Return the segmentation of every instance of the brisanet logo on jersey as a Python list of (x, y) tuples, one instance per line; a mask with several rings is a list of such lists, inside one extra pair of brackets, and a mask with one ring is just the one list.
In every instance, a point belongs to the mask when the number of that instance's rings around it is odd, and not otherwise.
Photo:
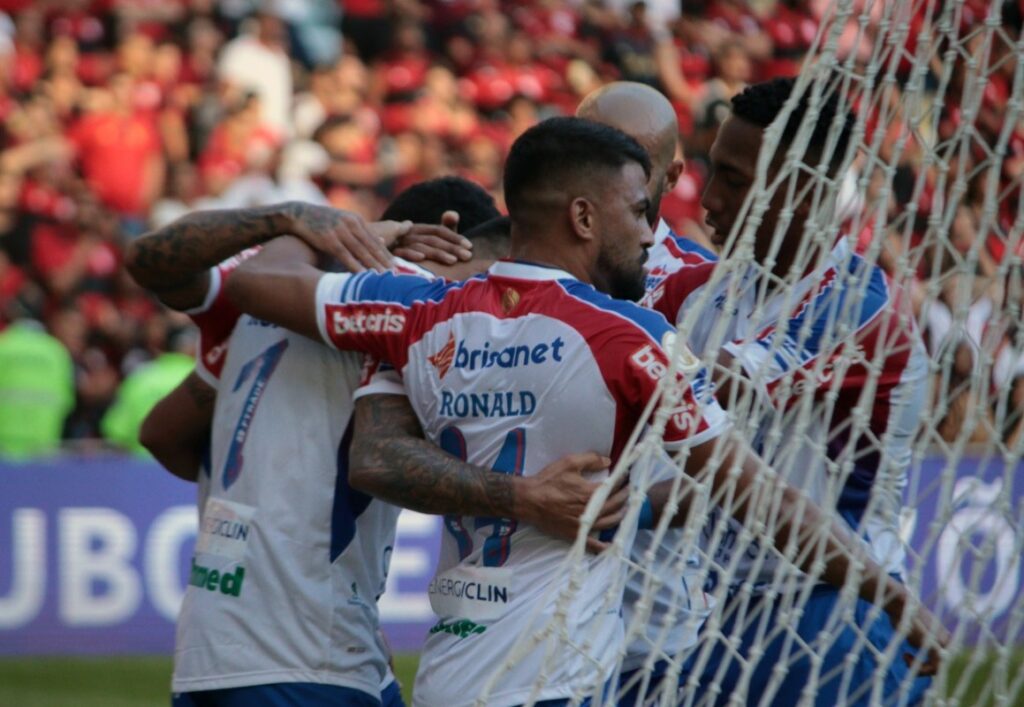
[(562, 362), (565, 343), (560, 336), (551, 340), (532, 344), (520, 344), (494, 348), (488, 340), (477, 346), (469, 345), (463, 340), (456, 340), (453, 334), (449, 334), (446, 344), (427, 360), (438, 370), (439, 379), (443, 379), (452, 368), (470, 371), (484, 370), (495, 368), (507, 369), (540, 365), (550, 362), (558, 364)]
[(347, 307), (343, 309), (334, 309), (332, 313), (332, 324), (333, 330), (336, 335), (371, 333), (398, 334), (402, 331), (406, 321), (405, 313), (387, 306), (384, 310), (375, 310)]

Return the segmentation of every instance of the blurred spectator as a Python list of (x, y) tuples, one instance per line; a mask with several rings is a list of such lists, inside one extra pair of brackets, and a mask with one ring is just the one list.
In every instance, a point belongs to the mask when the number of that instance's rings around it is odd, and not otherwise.
[(110, 79), (109, 90), (94, 90), (90, 111), (79, 120), (70, 133), (86, 181), (102, 202), (122, 217), (122, 225), (129, 234), (136, 235), (143, 231), (149, 210), (162, 191), (164, 168), (161, 141), (152, 115), (136, 109), (133, 98), (134, 84), (130, 74), (120, 73)]
[[(663, 90), (677, 110), (687, 169), (662, 203), (662, 216), (678, 231), (700, 241), (705, 235), (700, 197), (708, 172), (707, 153), (731, 97), (747, 83), (798, 71), (827, 15), (828, 0), (646, 0), (340, 0), (91, 0), (32, 2), (15, 0), (0, 19), (0, 329), (27, 315), (42, 322), (69, 352), (74, 370), (75, 402), (63, 430), (67, 439), (94, 439), (124, 375), (161, 355), (179, 324), (124, 276), (119, 267), (124, 242), (146, 227), (162, 225), (193, 209), (262, 204), (292, 198), (325, 202), (376, 219), (394, 194), (419, 181), (450, 175), (468, 176), (502, 203), (501, 165), (510, 143), (531, 125), (548, 116), (572, 114), (580, 99), (609, 80), (635, 79)], [(1016, 1), (1004, 3), (1000, 38), (987, 48), (980, 31), (959, 49), (968, 55), (992, 54), (971, 148), (945, 155), (946, 177), (925, 166), (926, 150), (962, 129), (961, 98), (970, 88), (964, 61), (955, 63), (937, 121), (910, 125), (902, 98), (917, 40), (929, 30), (927, 2), (913, 9), (895, 83), (865, 107), (865, 142), (877, 142), (879, 159), (895, 163), (891, 183), (861, 155), (845, 175), (837, 202), (862, 251), (882, 244), (878, 260), (894, 274), (917, 273), (907, 287), (919, 316), (958, 335), (937, 337), (936, 354), (953, 344), (950, 372), (961, 377), (936, 393), (952, 410), (946, 433), (956, 434), (957, 417), (998, 398), (1005, 409), (990, 408), (1013, 429), (998, 431), (1006, 439), (1024, 434), (1017, 411), (1024, 403), (1018, 299), (983, 286), (964, 293), (965, 283), (996, 283), (1024, 251), (1016, 232), (1024, 161), (1024, 127), (1004, 131), (1016, 62), (1011, 61), (1023, 17)], [(987, 362), (962, 345), (960, 308), (989, 323), (993, 360)], [(960, 173), (967, 183), (944, 241), (922, 240)], [(863, 60), (876, 30), (850, 20), (839, 39), (841, 56)], [(1006, 131), (1005, 153), (995, 186), (1001, 196), (997, 214), (984, 209), (990, 170), (978, 168)], [(965, 27), (983, 23), (988, 4), (967, 0), (960, 15)], [(887, 189), (881, 209), (891, 228), (883, 234), (862, 213), (876, 204)], [(937, 87), (942, 62), (933, 64), (924, 84)], [(941, 301), (933, 301), (927, 284), (940, 280)], [(994, 382), (994, 390), (972, 383), (979, 375)]]
[(287, 51), (287, 35), (285, 26), (279, 17), (271, 12), (271, 3), (264, 2), (251, 21), (253, 25), (250, 30), (224, 45), (218, 64), (218, 76), (238, 94), (254, 92), (260, 99), (260, 119), (279, 139), (289, 135), (289, 120), (292, 97), (292, 78), (290, 61)]
[(46, 333), (40, 324), (22, 319), (0, 333), (0, 457), (23, 458), (55, 451), (60, 443), (64, 421), (75, 403), (71, 359), (61, 342)]
[(103, 418), (101, 425), (104, 438), (116, 447), (140, 454), (147, 453), (138, 440), (142, 422), (156, 403), (181, 383), (194, 367), (194, 360), (191, 353), (167, 352), (161, 354), (154, 360), (140, 366), (126, 378), (119, 388), (116, 399)]

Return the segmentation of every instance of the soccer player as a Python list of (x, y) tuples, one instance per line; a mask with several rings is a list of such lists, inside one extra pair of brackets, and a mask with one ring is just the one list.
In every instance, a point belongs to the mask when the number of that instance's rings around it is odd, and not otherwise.
[(675, 110), (667, 98), (657, 90), (644, 84), (623, 81), (610, 83), (587, 95), (576, 109), (577, 117), (595, 121), (618, 129), (635, 139), (646, 150), (651, 161), (651, 173), (647, 187), (649, 202), (647, 217), (654, 232), (654, 243), (648, 252), (646, 289), (650, 290), (657, 286), (676, 263), (695, 264), (715, 259), (716, 255), (693, 239), (675, 234), (666, 221), (659, 216), (663, 196), (674, 189), (684, 169), (685, 162), (679, 158), (679, 128)]
[[(823, 250), (806, 230), (810, 197), (793, 206), (794, 217), (773, 254), (772, 244), (786, 189), (779, 189), (754, 236), (754, 260), (772, 273), (759, 276), (754, 266), (731, 274), (705, 293), (715, 263), (681, 264), (644, 301), (676, 322), (692, 321), (687, 340), (697, 354), (718, 360), (720, 371), (738, 371), (739, 376), (717, 375), (719, 401), (727, 407), (738, 405), (740, 385), (754, 394), (754, 412), (744, 409), (740, 416), (761, 421), (756, 430), (759, 449), (776, 470), (824, 508), (833, 508), (864, 539), (864, 547), (889, 574), (901, 575), (905, 553), (899, 535), (899, 517), (912, 443), (927, 395), (927, 355), (902, 293), (879, 268), (852, 252), (845, 237)], [(914, 703), (928, 687), (928, 678), (910, 679), (907, 665), (897, 659), (880, 668), (878, 658), (896, 638), (888, 616), (874, 614), (869, 603), (860, 599), (847, 620), (838, 590), (825, 584), (815, 587), (805, 602), (792, 588), (792, 578), (770, 553), (743, 540), (743, 530), (734, 524), (718, 531), (714, 521), (705, 526), (705, 543), (719, 565), (732, 568), (723, 634), (739, 641), (738, 645), (715, 643), (713, 651), (698, 660), (699, 695), (717, 683), (722, 705), (737, 689), (763, 696), (780, 661), (787, 662), (786, 676), (770, 697), (774, 704), (796, 703), (812, 677), (817, 677), (816, 705), (869, 704), (874, 684), (883, 679), (883, 696)], [(733, 99), (731, 116), (724, 122), (711, 149), (712, 172), (702, 199), (718, 247), (725, 244), (752, 183), (765, 129), (775, 120), (795, 86), (793, 78), (753, 85)], [(822, 104), (803, 162), (810, 168), (820, 163), (840, 104), (835, 94)], [(773, 179), (809, 106), (806, 94), (788, 119), (767, 180)], [(828, 169), (834, 178), (849, 140), (854, 119), (847, 114)], [(802, 603), (802, 615), (789, 631), (776, 631), (780, 610)], [(765, 652), (746, 670), (739, 660), (753, 659), (754, 647)], [(726, 312), (730, 288), (738, 284), (738, 299)], [(744, 582), (754, 585), (753, 598), (748, 600), (740, 590)], [(794, 279), (788, 272), (801, 261), (804, 275)], [(701, 302), (708, 303), (697, 317), (686, 317)], [(823, 661), (813, 668), (812, 656)]]
[[(312, 252), (301, 265), (268, 250), (242, 266), (228, 284), (229, 295), (243, 310), (343, 348), (361, 348), (396, 365), (427, 438), (461, 458), (492, 466), (497, 474), (530, 475), (560, 455), (590, 446), (616, 460), (670, 365), (662, 343), (673, 331), (664, 319), (625, 300), (643, 296), (645, 250), (653, 239), (647, 222), (649, 161), (642, 147), (621, 132), (592, 122), (570, 118), (548, 120), (525, 132), (512, 147), (503, 179), (512, 225), (512, 260), (495, 263), (485, 276), (456, 284), (383, 274), (324, 274), (312, 266)], [(453, 517), (448, 520), (441, 563), (431, 588), (431, 602), (441, 618), (425, 644), (416, 686), (417, 705), (516, 705), (535, 698), (552, 705), (601, 694), (623, 640), (618, 598), (608, 589), (619, 585), (620, 562), (608, 554), (582, 558), (566, 607), (559, 607), (558, 596), (569, 545), (504, 517)], [(687, 473), (701, 478), (706, 472), (717, 492), (735, 489), (740, 500), (732, 509), (741, 520), (752, 520), (762, 512), (751, 496), (765, 489), (785, 506), (801, 510), (776, 526), (773, 540), (781, 549), (791, 542), (820, 543), (821, 555), (797, 557), (806, 570), (822, 562), (827, 580), (840, 586), (855, 564), (862, 568), (857, 589), (865, 598), (882, 598), (895, 619), (909, 611), (915, 641), (944, 640), (936, 620), (856, 546), (838, 524), (830, 523), (793, 488), (780, 485), (736, 437), (717, 453), (715, 442), (728, 428), (723, 412), (710, 396), (703, 372), (691, 371), (691, 385), (680, 382), (677, 410), (667, 419), (662, 440), (667, 450), (685, 450)], [(379, 458), (361, 460), (369, 473), (408, 461), (401, 449), (390, 459), (384, 447)], [(664, 507), (671, 483), (650, 490), (654, 516)], [(560, 609), (567, 612), (564, 634), (544, 633)], [(285, 246), (304, 250), (294, 240)]]
[[(644, 570), (630, 572), (626, 584), (623, 603), (624, 624), (629, 627), (634, 619), (633, 608), (644, 594), (647, 576), (655, 572), (662, 582), (652, 598), (645, 630), (630, 643), (622, 663), (617, 702), (621, 707), (644, 703), (644, 697), (658, 694), (662, 689), (662, 677), (669, 667), (667, 658), (681, 655), (696, 643), (699, 629), (713, 607), (713, 599), (703, 592), (702, 574), (696, 555), (686, 559), (686, 571), (679, 572), (679, 552), (684, 530), (669, 528), (655, 550), (653, 565), (646, 558), (655, 533), (648, 530), (639, 530), (631, 552), (632, 561)], [(664, 95), (650, 86), (633, 82), (612, 82), (588, 94), (577, 108), (576, 116), (617, 128), (635, 139), (646, 151), (652, 164), (647, 187), (649, 202), (647, 218), (654, 232), (654, 242), (648, 252), (646, 287), (648, 292), (660, 285), (666, 276), (680, 267), (715, 262), (716, 256), (692, 239), (677, 235), (659, 215), (663, 195), (673, 190), (684, 168), (684, 162), (677, 158), (679, 129), (675, 109)], [(640, 670), (647, 660), (652, 645), (659, 645), (659, 658), (649, 670)], [(676, 468), (669, 462), (663, 465), (667, 473), (672, 474)]]
[[(219, 384), (212, 455), (214, 473), (201, 476), (201, 500), (206, 495), (189, 589), (179, 622), (174, 683), (176, 704), (401, 704), (397, 684), (387, 679), (385, 650), (377, 639), (376, 600), (383, 589), (399, 509), (354, 491), (346, 483), (347, 443), (352, 391), (359, 382), (361, 358), (353, 354), (341, 355), (277, 327), (244, 316), (214, 361), (204, 355), (199, 365), (210, 364), (206, 375)], [(252, 211), (195, 215), (186, 228), (160, 231), (133, 251), (130, 262), (139, 278), (154, 286), (167, 280), (159, 266), (139, 264), (159, 259), (159, 250), (186, 254), (173, 260), (182, 278), (202, 276), (204, 263), (222, 254), (216, 243), (241, 235), (219, 223), (252, 223)], [(223, 265), (210, 272), (203, 313), (191, 311), (206, 334), (230, 330), (238, 313), (218, 295), (230, 269)], [(336, 231), (345, 228), (346, 214), (305, 206), (299, 217)], [(555, 479), (574, 492), (586, 482), (572, 484), (571, 471), (588, 468), (586, 456), (556, 467)], [(472, 241), (477, 255), (502, 238), (493, 229)], [(523, 502), (534, 483), (517, 484), (505, 489), (505, 497)], [(288, 232), (306, 233), (307, 226), (297, 220), (281, 225)], [(461, 276), (480, 268), (471, 261), (463, 273), (446, 266), (432, 266)], [(402, 271), (434, 276), (410, 263), (403, 263)], [(562, 509), (536, 504), (540, 513), (557, 514)], [(464, 189), (490, 199), (482, 190), (466, 182)], [(186, 297), (180, 292), (170, 298), (182, 306)], [(282, 424), (282, 420), (301, 420), (300, 424)], [(521, 512), (506, 505), (503, 512)], [(420, 191), (432, 192), (429, 182)]]

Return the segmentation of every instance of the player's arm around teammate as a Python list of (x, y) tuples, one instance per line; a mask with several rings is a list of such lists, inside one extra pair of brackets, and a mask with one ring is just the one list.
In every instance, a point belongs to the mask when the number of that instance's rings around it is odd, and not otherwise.
[[(575, 539), (579, 519), (598, 484), (583, 479), (582, 472), (607, 468), (610, 460), (594, 453), (573, 454), (554, 462), (534, 477), (505, 476), (457, 459), (424, 439), (413, 410), (403, 395), (369, 396), (357, 400), (353, 441), (350, 453), (350, 483), (355, 488), (403, 507), (427, 513), (506, 517), (529, 523), (553, 537)], [(272, 243), (259, 254), (239, 267), (227, 284), (228, 296), (242, 311), (321, 341), (317, 320), (316, 289), (324, 272), (315, 267), (316, 254), (295, 238), (282, 238)], [(600, 513), (597, 529), (616, 526), (622, 517), (629, 491), (624, 487), (609, 496)], [(591, 537), (587, 546), (595, 552), (605, 545)]]
[[(356, 403), (353, 441), (350, 451), (349, 483), (355, 488), (399, 506), (424, 513), (512, 518), (530, 524), (550, 536), (572, 541), (578, 536), (579, 521), (599, 483), (585, 479), (583, 474), (609, 468), (612, 460), (592, 452), (569, 455), (554, 462), (532, 476), (497, 474), (467, 463), (440, 450), (424, 438), (419, 422), (407, 398), (402, 395), (375, 394), (359, 398)], [(593, 525), (593, 531), (617, 526), (622, 521), (629, 492), (624, 485), (610, 496)], [(606, 544), (588, 535), (587, 548), (596, 552), (605, 548)]]
[[(136, 281), (173, 309), (190, 311), (200, 330), (202, 355), (212, 352), (228, 337), (238, 313), (216, 303), (212, 279), (231, 272), (224, 262), (279, 235), (290, 232), (330, 254), (355, 271), (386, 266), (388, 256), (385, 245), (404, 246), (406, 255), (435, 258), (450, 263), (469, 256), (467, 242), (449, 229), (436, 226), (416, 226), (406, 223), (365, 224), (359, 216), (340, 210), (299, 202), (290, 202), (261, 208), (196, 211), (135, 240), (128, 248), (125, 265)], [(215, 390), (208, 378), (217, 377), (201, 365), (149, 413), (140, 432), (140, 441), (167, 470), (185, 480), (195, 481), (212, 420)]]
[(448, 253), (450, 258), (468, 259), (471, 255), (469, 242), (447, 229), (435, 226), (415, 226), (408, 222), (381, 222), (370, 225), (355, 213), (302, 202), (286, 202), (282, 204), (255, 208), (199, 211), (188, 214), (132, 242), (126, 252), (125, 267), (139, 284), (155, 293), (169, 307), (185, 310), (202, 304), (209, 287), (209, 269), (249, 248), (253, 248), (281, 235), (295, 235), (316, 250), (336, 259), (351, 272), (373, 269), (384, 270), (390, 266), (389, 246), (404, 238), (407, 246), (419, 244), (435, 252)]

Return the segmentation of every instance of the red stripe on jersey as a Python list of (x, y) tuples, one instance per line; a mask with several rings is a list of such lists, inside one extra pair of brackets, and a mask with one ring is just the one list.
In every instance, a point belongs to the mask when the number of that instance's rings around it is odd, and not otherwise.
[(702, 260), (698, 263), (685, 266), (670, 274), (644, 298), (642, 305), (660, 313), (672, 324), (678, 323), (681, 317), (681, 310), (688, 297), (708, 282), (716, 264), (715, 261)]
[[(460, 313), (484, 313), (499, 319), (513, 319), (530, 315), (545, 315), (575, 329), (586, 342), (616, 405), (615, 431), (611, 457), (617, 459), (650, 398), (656, 394), (659, 380), (669, 369), (668, 359), (661, 347), (643, 328), (624, 316), (573, 295), (555, 280), (525, 280), (491, 274), (488, 278), (470, 280), (445, 292), (440, 300), (418, 300), (409, 305), (392, 302), (368, 301), (325, 305), (327, 334), (339, 349), (355, 349), (392, 362), (401, 372), (409, 362), (408, 352), (426, 333)], [(691, 390), (687, 388), (677, 411), (669, 420), (664, 436), (667, 443), (679, 443), (710, 429), (705, 420), (697, 414), (698, 406)], [(507, 297), (511, 289), (519, 298)]]
[(199, 336), (197, 366), (215, 380), (219, 380), (227, 356), (228, 340), (241, 313), (226, 296), (225, 284), (229, 276), (241, 263), (258, 253), (260, 249), (257, 247), (248, 249), (224, 261), (217, 266), (216, 290), (209, 305), (202, 310), (193, 312), (189, 316), (199, 329)]

